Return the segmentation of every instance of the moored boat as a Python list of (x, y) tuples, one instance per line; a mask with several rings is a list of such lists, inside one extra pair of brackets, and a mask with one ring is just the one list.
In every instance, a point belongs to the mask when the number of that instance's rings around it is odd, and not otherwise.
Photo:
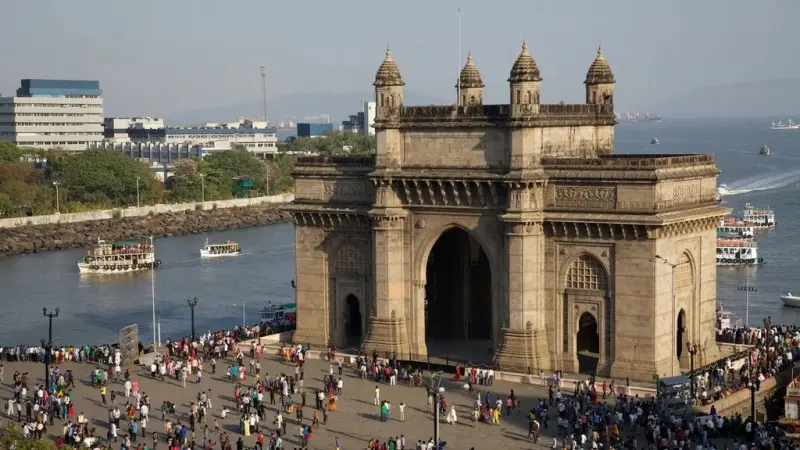
[(773, 152), (769, 146), (765, 145), (760, 148), (759, 153), (761, 155), (771, 155), (774, 153)]
[(269, 302), (267, 306), (263, 308), (260, 314), (262, 324), (269, 326), (277, 326), (288, 325), (296, 320), (296, 303), (276, 304)]
[(784, 123), (780, 121), (776, 123), (777, 122), (772, 122), (771, 127), (772, 130), (783, 130), (800, 129), (800, 124), (796, 124), (790, 119), (789, 118), (788, 123)]
[(716, 310), (716, 317), (717, 327), (719, 330), (732, 329), (736, 329), (742, 327), (742, 320), (736, 316), (733, 312), (725, 311), (721, 303)]
[(743, 210), (743, 222), (758, 228), (767, 228), (775, 226), (776, 224), (775, 214), (773, 210), (768, 207), (761, 207), (755, 206), (749, 203), (746, 203)]
[(790, 292), (788, 292), (783, 295), (780, 298), (785, 306), (794, 307), (800, 307), (800, 296), (795, 296)]
[(155, 259), (155, 250), (152, 237), (138, 240), (117, 241), (109, 242), (99, 239), (95, 246), (87, 250), (83, 259), (76, 263), (81, 274), (94, 273), (121, 273), (147, 270), (160, 266), (162, 261)]
[(739, 238), (722, 233), (718, 233), (717, 239), (716, 258), (717, 265), (727, 266), (742, 265), (755, 265), (764, 264), (764, 260), (758, 254), (757, 244), (755, 240)]
[(755, 238), (755, 227), (747, 224), (742, 221), (730, 216), (721, 219), (720, 223), (717, 228), (718, 233), (726, 233), (731, 235), (736, 238), (751, 239)]
[(214, 257), (235, 256), (240, 254), (241, 250), (239, 244), (229, 240), (223, 244), (210, 244), (207, 238), (206, 243), (200, 250), (201, 257)]

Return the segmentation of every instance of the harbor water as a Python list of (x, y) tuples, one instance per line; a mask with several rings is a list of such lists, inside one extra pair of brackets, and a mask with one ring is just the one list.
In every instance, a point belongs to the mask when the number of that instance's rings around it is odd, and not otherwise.
[[(0, 260), (0, 346), (14, 344), (35, 344), (47, 334), (47, 320), (42, 314), (42, 308), (60, 308), (60, 315), (53, 320), (54, 340), (61, 344), (109, 343), (118, 341), (119, 328), (132, 323), (138, 323), (140, 338), (148, 343), (152, 338), (151, 282), (155, 284), (157, 320), (161, 325), (162, 339), (190, 334), (190, 311), (185, 298), (198, 296), (195, 318), (198, 333), (242, 324), (243, 302), (247, 323), (256, 323), (259, 312), (268, 302), (279, 303), (292, 302), (294, 298), (293, 224), (279, 224), (267, 227), (156, 239), (157, 256), (164, 263), (152, 276), (149, 272), (107, 276), (78, 275), (75, 263), (83, 253), (81, 249), (20, 256)], [(787, 290), (800, 292), (800, 235), (800, 214), (798, 194), (800, 179), (800, 130), (769, 130), (771, 118), (733, 121), (666, 121), (659, 123), (629, 123), (617, 125), (615, 133), (617, 153), (714, 153), (721, 171), (720, 180), (733, 193), (726, 197), (726, 205), (740, 212), (745, 202), (772, 207), (777, 215), (778, 227), (759, 234), (759, 252), (768, 264), (750, 270), (750, 283), (758, 290), (750, 293), (749, 324), (758, 324), (769, 314), (775, 323), (799, 323), (800, 310), (783, 307), (779, 296)], [(745, 285), (748, 271), (741, 267), (718, 267), (718, 301), (745, 320), (745, 293), (737, 289)], [(237, 257), (202, 260), (198, 254), (207, 236), (211, 243), (233, 240), (241, 244), (244, 253)], [(774, 156), (758, 155), (760, 147), (766, 144), (773, 148)], [(650, 145), (652, 138), (657, 138), (660, 144)]]

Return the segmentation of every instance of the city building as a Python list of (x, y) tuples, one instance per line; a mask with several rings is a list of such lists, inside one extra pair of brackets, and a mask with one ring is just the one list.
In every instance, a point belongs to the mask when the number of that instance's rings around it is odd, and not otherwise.
[(200, 127), (167, 127), (162, 119), (144, 117), (146, 118), (110, 118), (105, 121), (105, 131), (106, 141), (103, 146), (116, 148), (120, 143), (143, 144), (145, 149), (150, 147), (161, 148), (165, 146), (202, 148), (205, 152), (227, 150), (240, 146), (257, 155), (265, 158), (277, 153), (277, 143), (276, 130), (268, 127), (264, 120), (243, 119), (228, 123), (210, 123)]
[(24, 79), (14, 97), (0, 97), (0, 141), (13, 142), (20, 146), (48, 149), (55, 148), (71, 151), (78, 151), (86, 149), (88, 145), (103, 141), (103, 99), (99, 81), (78, 80)]
[(507, 104), (483, 104), (484, 82), (471, 54), (460, 75), (458, 105), (404, 106), (404, 79), (389, 50), (375, 77), (377, 151), (375, 156), (300, 157), (295, 168), (295, 200), (288, 208), (295, 221), (295, 253), (297, 325), (293, 340), (317, 348), (358, 346), (363, 352), (421, 361), (434, 358), (496, 364), (501, 370), (522, 373), (583, 372), (623, 379), (652, 380), (653, 375), (674, 376), (690, 367), (689, 341), (699, 348), (692, 360), (700, 367), (719, 359), (716, 339), (716, 225), (730, 210), (716, 205), (718, 171), (713, 154), (614, 154), (614, 74), (599, 48), (584, 80), (585, 100), (582, 104), (540, 104), (541, 75), (525, 43), (509, 74)]
[(297, 123), (297, 137), (319, 137), (324, 135), (333, 131), (333, 125), (330, 123)]
[(363, 110), (353, 115), (350, 115), (348, 120), (342, 122), (340, 129), (342, 131), (362, 134), (371, 136), (376, 134), (374, 128), (376, 109), (376, 103), (372, 101), (368, 102), (362, 102)]

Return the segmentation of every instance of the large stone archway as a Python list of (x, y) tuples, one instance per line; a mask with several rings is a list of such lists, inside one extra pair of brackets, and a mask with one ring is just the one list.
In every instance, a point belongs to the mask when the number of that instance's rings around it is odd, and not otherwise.
[(491, 353), (487, 351), (492, 348), (492, 276), (488, 256), (480, 244), (471, 233), (459, 227), (453, 227), (442, 232), (433, 245), (425, 262), (425, 280), (424, 317), (425, 339), (428, 355), (432, 357), (479, 360), (481, 355), (491, 361)]
[(578, 372), (587, 367), (587, 359), (594, 359), (591, 364), (598, 375), (604, 376), (608, 374), (613, 360), (613, 344), (614, 312), (609, 275), (607, 269), (597, 257), (584, 251), (566, 264), (563, 272), (562, 317), (562, 328), (560, 332), (562, 343), (562, 364), (566, 372)]
[[(333, 345), (340, 349), (358, 349), (362, 342), (366, 325), (366, 319), (370, 313), (370, 306), (366, 300), (369, 290), (369, 261), (368, 254), (359, 242), (345, 241), (337, 246), (330, 263), (329, 272), (329, 293), (330, 323)], [(361, 332), (353, 333), (354, 329)]]
[(679, 257), (675, 271), (675, 280), (676, 314), (673, 320), (676, 326), (674, 339), (676, 348), (675, 355), (679, 362), (679, 367), (689, 370), (691, 362), (689, 354), (686, 350), (687, 343), (693, 340), (695, 329), (699, 326), (693, 322), (699, 318), (699, 314), (691, 314), (699, 308), (696, 302), (697, 288), (695, 281), (694, 268), (690, 254), (684, 250)]

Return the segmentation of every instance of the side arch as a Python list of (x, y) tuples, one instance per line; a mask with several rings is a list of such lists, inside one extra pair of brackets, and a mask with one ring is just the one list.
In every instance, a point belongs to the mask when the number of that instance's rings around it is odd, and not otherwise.
[(698, 280), (698, 266), (690, 250), (686, 249), (678, 255), (675, 271), (675, 287), (676, 305), (673, 320), (677, 327), (681, 312), (684, 316), (682, 324), (685, 330), (676, 329), (675, 335), (676, 345), (680, 345), (681, 349), (676, 352), (681, 367), (688, 368), (690, 363), (688, 352), (685, 351), (687, 343), (695, 341), (700, 334), (700, 321), (701, 317), (699, 285)]
[(349, 308), (348, 299), (351, 295), (357, 299), (359, 312), (358, 317), (361, 323), (362, 339), (368, 326), (368, 319), (372, 313), (374, 300), (371, 293), (372, 250), (368, 245), (367, 241), (349, 236), (343, 236), (328, 241), (329, 248), (327, 266), (328, 273), (327, 280), (327, 302), (330, 321), (331, 339), (335, 347), (343, 348), (358, 347), (361, 342), (352, 342), (352, 337), (348, 334), (352, 324), (347, 319), (355, 315)]

